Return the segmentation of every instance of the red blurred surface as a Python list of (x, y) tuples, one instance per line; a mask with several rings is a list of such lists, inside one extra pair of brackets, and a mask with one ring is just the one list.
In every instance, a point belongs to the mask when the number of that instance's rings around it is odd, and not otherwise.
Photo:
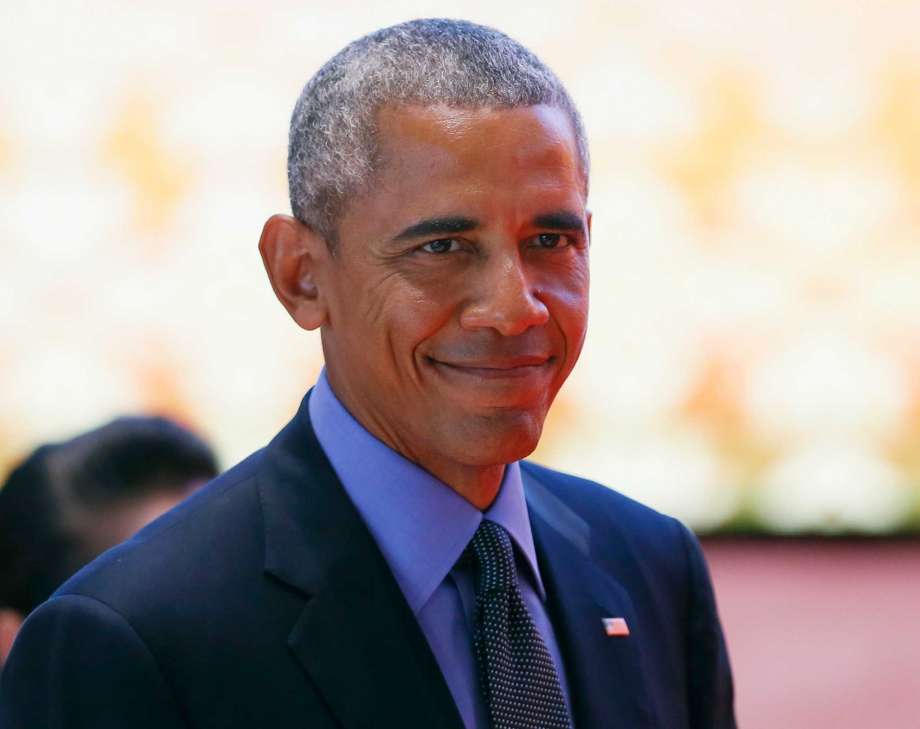
[(703, 542), (711, 569), (735, 675), (737, 715), (741, 729), (920, 729), (920, 540), (857, 541), (709, 539)]

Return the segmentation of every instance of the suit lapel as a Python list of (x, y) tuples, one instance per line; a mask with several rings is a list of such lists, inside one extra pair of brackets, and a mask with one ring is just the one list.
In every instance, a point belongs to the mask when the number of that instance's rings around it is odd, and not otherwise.
[[(540, 570), (547, 592), (547, 607), (562, 651), (576, 726), (586, 728), (602, 726), (633, 729), (653, 726), (637, 643), (644, 638), (637, 630), (639, 626), (629, 594), (615, 579), (598, 569), (590, 558), (591, 535), (590, 526), (527, 471), (523, 470), (528, 506)], [(602, 618), (624, 617), (633, 632), (629, 637), (609, 637), (605, 634)]]
[(337, 720), (347, 729), (387, 726), (463, 728), (461, 718), (428, 643), (378, 548), (346, 494), (321, 449), (310, 424), (305, 399), (297, 416), (268, 447), (259, 480), (265, 528), (265, 569), (269, 574), (307, 595), (305, 608), (290, 633), (288, 646), (324, 698)]

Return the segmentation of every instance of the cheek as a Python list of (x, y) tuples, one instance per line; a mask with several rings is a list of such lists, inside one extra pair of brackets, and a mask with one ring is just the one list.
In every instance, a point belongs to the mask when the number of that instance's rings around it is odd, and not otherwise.
[(565, 339), (570, 358), (578, 354), (585, 336), (589, 306), (589, 280), (587, 262), (565, 269), (564, 273), (556, 270), (556, 275), (545, 278), (540, 288), (551, 315), (556, 322)]
[(393, 287), (383, 287), (375, 294), (373, 302), (368, 302), (368, 316), (365, 331), (389, 350), (393, 365), (400, 371), (413, 368), (413, 363), (420, 354), (424, 354), (427, 344), (434, 341), (450, 329), (454, 311), (446, 296), (441, 296), (425, 287), (400, 285)]

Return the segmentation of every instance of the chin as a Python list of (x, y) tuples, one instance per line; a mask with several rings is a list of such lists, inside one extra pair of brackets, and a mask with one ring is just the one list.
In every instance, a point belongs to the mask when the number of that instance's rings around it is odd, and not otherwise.
[(536, 449), (542, 432), (543, 418), (528, 412), (515, 414), (509, 420), (508, 416), (479, 419), (477, 423), (466, 429), (466, 436), (464, 444), (464, 460), (471, 466), (487, 466), (510, 463), (527, 457)]

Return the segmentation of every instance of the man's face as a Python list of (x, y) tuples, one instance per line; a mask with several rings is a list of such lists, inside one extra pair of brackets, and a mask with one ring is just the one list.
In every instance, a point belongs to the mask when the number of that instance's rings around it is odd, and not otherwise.
[(584, 340), (588, 308), (588, 214), (573, 130), (566, 113), (551, 106), (535, 106), (503, 110), (426, 107), (384, 108), (378, 116), (381, 164), (368, 193), (351, 201), (340, 220), (336, 252), (317, 277), (328, 313), (322, 332), (329, 380), (344, 404), (378, 438), (442, 478), (452, 467), (501, 465), (528, 455), (536, 446), (548, 408), (578, 358)]

